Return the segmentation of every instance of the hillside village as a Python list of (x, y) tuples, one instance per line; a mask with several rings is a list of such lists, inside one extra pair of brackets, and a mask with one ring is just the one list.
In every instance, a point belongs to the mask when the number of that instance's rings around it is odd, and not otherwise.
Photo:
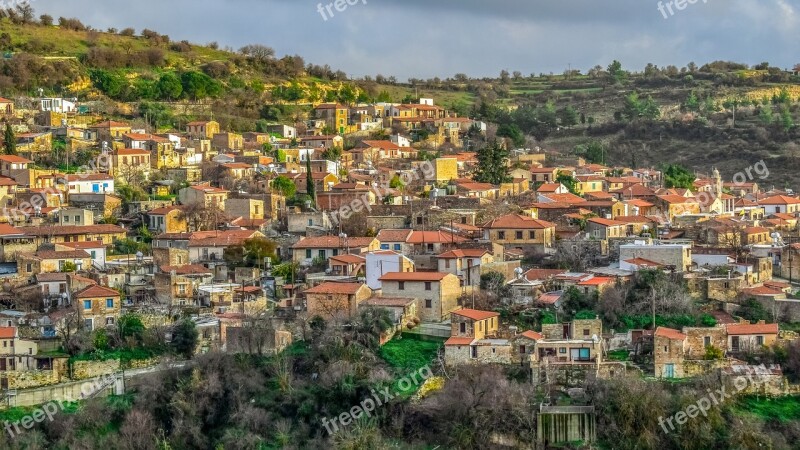
[[(0, 99), (0, 113), (6, 128), (0, 160), (0, 266), (2, 285), (0, 381), (4, 405), (13, 406), (23, 391), (95, 376), (101, 370), (80, 359), (95, 342), (132, 320), (164, 327), (173, 338), (188, 317), (200, 335), (187, 355), (218, 351), (276, 354), (306, 337), (305, 327), (320, 320), (339, 328), (370, 311), (385, 310), (392, 321), (380, 331), (380, 344), (411, 335), (443, 340), (440, 356), (443, 368), (471, 365), (518, 367), (533, 382), (566, 389), (583, 386), (587, 380), (636, 373), (657, 379), (758, 373), (753, 391), (777, 395), (797, 393), (797, 367), (781, 367), (772, 350), (797, 338), (800, 308), (796, 282), (800, 279), (800, 196), (770, 176), (763, 161), (726, 181), (715, 168), (676, 188), (675, 175), (659, 167), (609, 167), (539, 148), (520, 148), (487, 135), (487, 123), (458, 116), (425, 97), (415, 103), (315, 104), (312, 119), (302, 124), (274, 123), (264, 132), (234, 133), (208, 116), (167, 132), (136, 128), (124, 120), (95, 113), (90, 104), (61, 98)], [(575, 417), (583, 426), (539, 430), (538, 440), (592, 441), (594, 428), (581, 419), (589, 406), (558, 406), (558, 394), (539, 413)], [(159, 355), (146, 352), (128, 368), (156, 364)]]

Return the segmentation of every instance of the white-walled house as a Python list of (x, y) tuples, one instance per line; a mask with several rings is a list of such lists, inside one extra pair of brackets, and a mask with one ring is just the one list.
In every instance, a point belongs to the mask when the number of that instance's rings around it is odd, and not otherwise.
[(82, 242), (68, 242), (56, 244), (56, 250), (64, 251), (71, 250), (83, 250), (91, 255), (92, 263), (95, 267), (104, 268), (107, 260), (106, 247), (102, 241), (84, 241)]
[(65, 176), (65, 180), (70, 194), (95, 193), (109, 193), (113, 194), (115, 191), (114, 177), (108, 174), (94, 173), (96, 174), (74, 174)]
[(414, 262), (402, 254), (389, 250), (383, 250), (368, 253), (365, 255), (366, 259), (365, 266), (366, 284), (373, 290), (378, 290), (382, 288), (382, 283), (379, 278), (388, 273), (399, 272), (409, 272), (414, 271)]

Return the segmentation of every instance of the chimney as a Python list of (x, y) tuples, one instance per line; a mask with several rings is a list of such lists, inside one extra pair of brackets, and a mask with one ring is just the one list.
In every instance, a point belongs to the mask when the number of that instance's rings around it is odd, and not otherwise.
[(765, 320), (759, 320), (757, 323), (757, 325), (765, 325)]

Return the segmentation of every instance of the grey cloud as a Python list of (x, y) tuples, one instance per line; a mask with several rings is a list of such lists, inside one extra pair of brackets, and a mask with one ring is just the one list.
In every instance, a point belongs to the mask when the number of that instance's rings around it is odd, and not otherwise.
[(119, 27), (153, 28), (174, 38), (203, 43), (213, 41), (236, 48), (255, 41), (274, 47), (279, 54), (299, 54), (312, 63), (327, 64), (355, 75), (383, 73), (400, 77), (450, 76), (461, 71), (476, 76), (495, 75), (502, 69), (530, 72), (562, 72), (569, 64), (581, 70), (619, 58), (626, 67), (641, 69), (648, 61), (660, 65), (727, 59), (756, 63), (765, 60), (784, 67), (797, 63), (794, 50), (800, 37), (799, 0), (699, 0), (665, 20), (658, 8), (658, 0), (481, 0), (367, 0), (367, 4), (357, 3), (325, 22), (317, 11), (318, 0), (200, 0), (140, 1), (36, 0), (36, 10), (57, 15), (78, 16), (96, 28)]

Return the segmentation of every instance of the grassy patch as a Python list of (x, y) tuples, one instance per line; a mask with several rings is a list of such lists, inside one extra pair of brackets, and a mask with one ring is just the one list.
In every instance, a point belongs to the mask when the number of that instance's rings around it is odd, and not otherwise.
[(629, 351), (626, 349), (620, 349), (607, 352), (607, 356), (609, 360), (614, 361), (627, 361), (629, 358)]
[(751, 414), (763, 420), (777, 420), (781, 422), (797, 421), (800, 420), (800, 396), (788, 396), (776, 398), (769, 398), (750, 396), (740, 398), (736, 409), (742, 413)]
[(391, 366), (406, 372), (410, 372), (415, 371), (429, 364), (436, 356), (444, 341), (439, 339), (420, 337), (406, 333), (399, 339), (394, 339), (382, 347), (379, 355)]
[(143, 360), (157, 356), (163, 353), (163, 350), (159, 349), (143, 348), (137, 348), (133, 349), (118, 349), (107, 351), (98, 350), (94, 352), (77, 355), (70, 358), (70, 363), (77, 361), (104, 361), (118, 359), (122, 361)]

